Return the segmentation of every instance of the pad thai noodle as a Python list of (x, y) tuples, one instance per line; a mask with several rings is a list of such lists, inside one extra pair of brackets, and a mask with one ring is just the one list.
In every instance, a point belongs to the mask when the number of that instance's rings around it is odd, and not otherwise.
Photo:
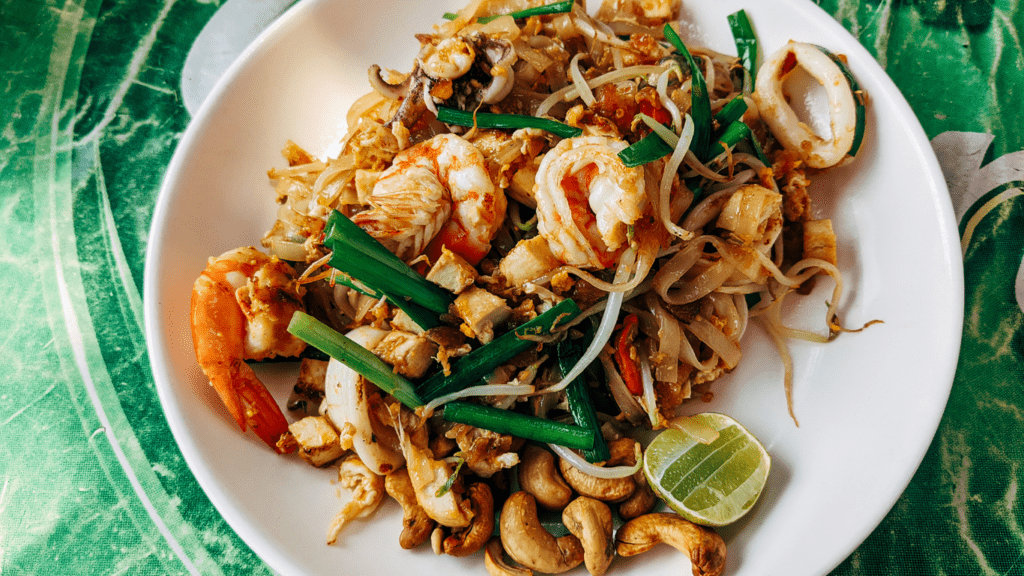
[[(259, 249), (241, 248), (211, 259), (192, 292), (192, 327), (198, 361), (242, 430), (249, 427), (278, 452), (295, 451), (316, 466), (335, 464), (352, 497), (328, 528), (331, 543), (349, 521), (371, 514), (386, 492), (406, 511), (401, 546), (409, 548), (429, 540), (437, 552), (463, 556), (485, 547), (487, 569), (502, 574), (503, 548), (489, 543), (500, 502), (513, 502), (509, 484), (528, 491), (535, 467), (560, 470), (563, 490), (610, 504), (624, 521), (649, 514), (657, 501), (643, 480), (634, 429), (680, 428), (701, 437), (714, 434), (680, 414), (682, 404), (710, 400), (716, 381), (743, 361), (742, 337), (750, 321), (759, 321), (776, 344), (786, 374), (780, 388), (795, 425), (789, 338), (828, 342), (844, 331), (837, 314), (843, 290), (832, 223), (818, 215), (808, 186), (824, 170), (853, 160), (863, 135), (865, 98), (840, 57), (821, 47), (792, 41), (759, 59), (756, 39), (743, 11), (730, 16), (738, 56), (683, 43), (678, 33), (679, 6), (668, 0), (614, 0), (591, 13), (582, 1), (541, 4), (535, 0), (476, 0), (417, 37), (421, 48), (406, 71), (368, 68), (369, 91), (347, 113), (348, 132), (329, 155), (318, 156), (289, 141), (282, 150), (287, 165), (268, 170), (280, 208)], [(291, 424), (244, 360), (302, 358), (301, 375), (289, 405)], [(828, 133), (819, 136), (792, 108), (784, 84), (796, 70), (818, 81), (828, 100)], [(782, 306), (825, 280), (832, 284), (821, 333), (783, 325)], [(557, 558), (536, 559), (505, 541), (504, 552), (533, 571), (561, 572), (585, 561), (591, 573), (603, 573), (599, 561), (563, 547)], [(708, 528), (703, 535), (704, 573), (719, 573), (724, 562), (724, 543)], [(570, 479), (575, 473), (597, 483), (629, 485), (623, 494), (593, 496)], [(519, 508), (568, 509), (550, 485)]]

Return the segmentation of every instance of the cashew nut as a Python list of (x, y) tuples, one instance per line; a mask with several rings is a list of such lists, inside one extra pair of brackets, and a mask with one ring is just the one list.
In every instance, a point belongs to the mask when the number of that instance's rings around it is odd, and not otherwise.
[(621, 526), (616, 534), (617, 552), (622, 557), (632, 556), (645, 552), (658, 543), (669, 544), (689, 556), (694, 576), (717, 576), (722, 573), (726, 562), (726, 552), (724, 540), (711, 529), (699, 526), (672, 513), (652, 513), (634, 519)]
[(658, 501), (658, 497), (651, 488), (647, 481), (643, 471), (639, 471), (634, 475), (637, 485), (633, 495), (619, 505), (618, 514), (623, 520), (627, 521), (650, 512)]
[[(564, 459), (560, 459), (559, 467), (567, 483), (581, 495), (590, 497), (605, 502), (618, 502), (624, 500), (633, 494), (636, 488), (636, 482), (632, 476), (610, 479), (599, 478), (588, 475), (574, 467)], [(609, 443), (608, 445), (611, 456), (605, 464), (609, 466), (627, 465), (631, 466), (636, 464), (635, 441), (625, 436)]]
[(533, 496), (522, 490), (509, 496), (504, 505), (500, 517), (500, 530), (501, 540), (505, 550), (514, 560), (526, 567), (540, 572), (552, 574), (565, 572), (579, 565), (584, 560), (584, 551), (578, 538), (571, 534), (556, 538), (541, 525), (537, 515), (536, 501)]
[(518, 479), (521, 489), (533, 495), (540, 507), (552, 510), (558, 510), (564, 508), (570, 501), (573, 495), (572, 490), (556, 469), (554, 455), (544, 448), (534, 445), (528, 445), (520, 454), (520, 463), (518, 467)]
[(385, 478), (385, 488), (388, 494), (398, 502), (403, 508), (403, 529), (399, 538), (399, 543), (403, 549), (412, 549), (428, 539), (436, 523), (427, 514), (416, 498), (415, 491), (406, 468), (396, 471), (388, 474)]
[(584, 562), (589, 573), (594, 576), (600, 576), (606, 572), (614, 556), (615, 543), (612, 538), (613, 526), (611, 510), (608, 505), (598, 500), (582, 496), (569, 503), (562, 512), (562, 520), (567, 529), (579, 539), (584, 549)]
[(485, 567), (491, 576), (532, 576), (533, 572), (528, 569), (520, 567), (514, 567), (506, 563), (503, 558), (504, 552), (500, 538), (495, 537), (490, 539), (485, 548), (485, 557), (484, 559)]
[(473, 518), (469, 527), (462, 529), (454, 529), (449, 537), (444, 540), (443, 547), (446, 554), (453, 556), (468, 556), (483, 547), (493, 533), (494, 529), (494, 513), (493, 498), (489, 485), (482, 483), (473, 483), (468, 490), (468, 498), (472, 506)]

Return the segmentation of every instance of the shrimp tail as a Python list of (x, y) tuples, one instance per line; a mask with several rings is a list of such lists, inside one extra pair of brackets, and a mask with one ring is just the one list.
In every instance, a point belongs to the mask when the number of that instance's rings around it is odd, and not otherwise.
[(279, 438), (288, 432), (288, 423), (273, 397), (248, 364), (240, 360), (236, 360), (226, 369), (217, 373), (208, 374), (211, 383), (230, 414), (243, 432), (249, 428), (265, 443), (279, 453), (290, 452), (279, 445)]
[(289, 432), (288, 423), (275, 400), (263, 384), (257, 377), (250, 366), (244, 362), (240, 362), (232, 383), (236, 397), (240, 399), (245, 411), (234, 415), (244, 432), (246, 425), (265, 443), (279, 453), (284, 453), (292, 451), (281, 446), (279, 442), (281, 436)]

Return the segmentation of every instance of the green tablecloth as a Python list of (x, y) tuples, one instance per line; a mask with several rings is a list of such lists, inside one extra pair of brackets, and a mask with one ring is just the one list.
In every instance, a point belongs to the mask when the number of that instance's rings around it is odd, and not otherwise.
[[(4, 230), (0, 242), (0, 279), (3, 295), (0, 412), (0, 574), (261, 574), (271, 572), (225, 523), (196, 483), (170, 435), (150, 374), (143, 332), (141, 294), (147, 232), (163, 173), (190, 118), (182, 90), (182, 71), (192, 43), (217, 11), (235, 5), (193, 1), (5, 0), (0, 4), (0, 205)], [(1024, 574), (1024, 507), (1018, 494), (1024, 476), (1024, 139), (1020, 111), (1024, 106), (1024, 7), (1016, 0), (817, 0), (876, 56), (909, 100), (943, 163), (964, 242), (966, 306), (962, 351), (950, 401), (937, 435), (908, 489), (872, 535), (837, 569), (836, 574)]]

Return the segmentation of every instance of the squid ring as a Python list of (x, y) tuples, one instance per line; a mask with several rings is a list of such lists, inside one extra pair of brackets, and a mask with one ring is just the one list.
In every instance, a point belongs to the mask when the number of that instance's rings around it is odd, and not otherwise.
[[(809, 167), (822, 169), (840, 164), (852, 149), (857, 131), (856, 105), (850, 84), (840, 68), (830, 57), (813, 45), (791, 41), (768, 58), (765, 64), (758, 72), (753, 96), (757, 102), (763, 118), (775, 136), (786, 149), (796, 152), (803, 158)], [(826, 140), (814, 133), (806, 124), (801, 121), (787, 101), (783, 91), (784, 80), (799, 65), (821, 85), (826, 91), (832, 138)]]

